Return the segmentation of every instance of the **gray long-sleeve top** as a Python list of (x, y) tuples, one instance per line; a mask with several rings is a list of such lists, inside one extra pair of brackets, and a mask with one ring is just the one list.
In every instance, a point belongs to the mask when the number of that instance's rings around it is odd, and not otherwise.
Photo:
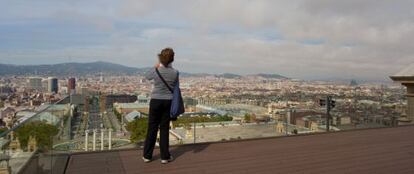
[[(153, 80), (153, 87), (151, 95), (151, 99), (157, 99), (170, 100), (174, 97), (173, 96), (170, 90), (169, 90), (158, 76), (155, 70), (155, 68), (153, 68), (145, 74), (145, 78), (148, 80)], [(177, 73), (178, 71), (171, 67), (167, 67), (161, 66), (158, 69), (160, 73), (165, 80), (170, 86), (172, 89), (175, 85), (177, 77)]]

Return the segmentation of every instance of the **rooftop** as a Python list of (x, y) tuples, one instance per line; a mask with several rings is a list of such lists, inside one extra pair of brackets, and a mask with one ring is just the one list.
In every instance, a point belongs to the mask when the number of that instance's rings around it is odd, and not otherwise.
[(393, 76), (414, 76), (414, 63), (410, 65), (404, 69), (399, 72), (395, 75)]
[(413, 80), (414, 80), (414, 63), (410, 65), (396, 74), (392, 76), (391, 77), (392, 80), (396, 81)]
[(70, 174), (95, 173), (103, 174), (108, 173), (178, 173), (255, 173), (414, 173), (414, 141), (412, 137), (414, 133), (414, 126), (359, 130), (330, 133), (273, 138), (269, 138), (219, 143), (204, 143), (171, 147), (171, 151), (177, 160), (167, 165), (161, 165), (159, 161), (159, 152), (155, 150), (154, 157), (155, 161), (147, 164), (143, 163), (140, 158), (142, 154), (140, 149), (90, 153), (80, 153), (72, 154), (69, 160), (66, 173)]

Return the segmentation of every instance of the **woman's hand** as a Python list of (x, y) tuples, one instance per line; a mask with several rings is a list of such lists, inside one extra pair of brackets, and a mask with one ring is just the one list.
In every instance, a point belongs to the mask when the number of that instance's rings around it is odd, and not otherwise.
[(160, 67), (160, 63), (158, 63), (154, 65), (155, 68), (159, 68)]

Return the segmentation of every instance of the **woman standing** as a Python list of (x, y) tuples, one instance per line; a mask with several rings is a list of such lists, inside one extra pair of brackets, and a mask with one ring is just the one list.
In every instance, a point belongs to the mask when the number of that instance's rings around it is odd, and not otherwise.
[[(169, 132), (170, 114), (171, 102), (173, 97), (172, 93), (163, 81), (162, 77), (168, 85), (172, 88), (175, 86), (177, 79), (178, 74), (176, 69), (172, 68), (172, 63), (174, 60), (174, 53), (173, 49), (169, 48), (164, 48), (158, 56), (159, 61), (152, 70), (151, 70), (145, 75), (147, 80), (153, 80), (153, 89), (151, 95), (148, 124), (148, 129), (146, 138), (144, 146), (144, 154), (142, 159), (146, 163), (151, 162), (154, 148), (156, 141), (158, 129), (160, 129), (160, 139), (159, 146), (160, 144), (161, 161), (162, 165), (172, 161), (173, 159), (169, 151)], [(159, 75), (157, 72), (158, 69)]]

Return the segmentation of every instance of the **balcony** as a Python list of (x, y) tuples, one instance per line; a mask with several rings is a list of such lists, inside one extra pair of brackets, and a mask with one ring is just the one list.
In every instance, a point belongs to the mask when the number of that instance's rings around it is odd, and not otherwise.
[(92, 153), (76, 153), (71, 155), (67, 166), (66, 173), (70, 174), (93, 173), (167, 173), (291, 173), (414, 173), (414, 139), (410, 137), (414, 134), (414, 126), (406, 126), (404, 127), (360, 130), (287, 137), (255, 139), (220, 143), (205, 143), (174, 146), (171, 151), (176, 159), (173, 163), (162, 165), (159, 161), (158, 151), (155, 151), (155, 161), (147, 164), (141, 161), (141, 150), (134, 149)]

